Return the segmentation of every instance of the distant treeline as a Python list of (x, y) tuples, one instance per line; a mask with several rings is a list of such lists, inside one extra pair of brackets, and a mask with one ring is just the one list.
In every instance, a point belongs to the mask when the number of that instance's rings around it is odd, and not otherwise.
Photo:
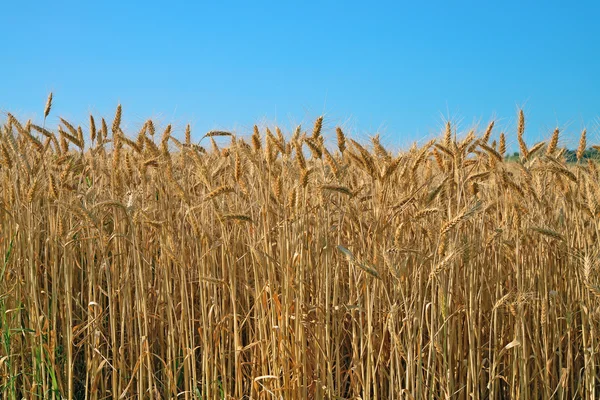
[[(584, 160), (591, 159), (595, 159), (600, 160), (600, 152), (595, 148), (588, 148), (583, 152), (582, 159)], [(576, 150), (572, 150), (566, 149), (563, 155), (568, 163), (577, 163)], [(509, 161), (516, 161), (520, 159), (520, 152), (515, 152), (511, 155), (507, 155), (506, 158)]]

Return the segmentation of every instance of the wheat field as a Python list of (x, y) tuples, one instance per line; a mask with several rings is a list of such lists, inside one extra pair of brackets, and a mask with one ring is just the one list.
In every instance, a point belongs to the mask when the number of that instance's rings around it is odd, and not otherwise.
[[(247, 138), (218, 130), (193, 136), (189, 125), (178, 140), (170, 125), (159, 129), (149, 119), (138, 133), (121, 131), (121, 105), (112, 121), (90, 119), (83, 128), (62, 119), (56, 130), (45, 125), (51, 108), (51, 96), (39, 124), (6, 115), (0, 138), (0, 388), (1, 399), (105, 399), (109, 398), (254, 399), (592, 399), (600, 396), (600, 346), (599, 213), (600, 177), (596, 160), (584, 157), (588, 145), (583, 131), (574, 162), (567, 162), (557, 128), (547, 141), (527, 147), (524, 112), (519, 112), (516, 132), (497, 133), (493, 126), (460, 134), (450, 122), (440, 138), (395, 154), (383, 147), (377, 135), (362, 145), (342, 132), (324, 132), (322, 116), (306, 131), (283, 132), (277, 127), (257, 129)], [(518, 160), (507, 160), (507, 141), (516, 139), (520, 148)]]

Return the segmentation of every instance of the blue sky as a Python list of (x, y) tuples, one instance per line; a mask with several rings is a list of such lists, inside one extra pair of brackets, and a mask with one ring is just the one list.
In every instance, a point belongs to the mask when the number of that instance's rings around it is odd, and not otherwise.
[(379, 132), (384, 142), (399, 147), (439, 135), (446, 117), (459, 124), (459, 130), (467, 130), (479, 123), (483, 128), (493, 117), (515, 144), (515, 120), (518, 107), (525, 108), (527, 120), (526, 140), (532, 143), (549, 137), (556, 125), (565, 131), (565, 144), (576, 141), (582, 128), (587, 127), (591, 140), (599, 144), (600, 90), (600, 6), (598, 2), (475, 2), (260, 2), (174, 2), (58, 1), (6, 1), (2, 6), (2, 61), (0, 65), (0, 113), (10, 112), (21, 118), (40, 119), (48, 92), (54, 92), (55, 101), (49, 124), (56, 125), (60, 116), (87, 127), (88, 113), (112, 119), (117, 103), (123, 104), (125, 126), (133, 134), (148, 117), (162, 124), (173, 123), (177, 135), (189, 121), (197, 138), (210, 129), (231, 129), (242, 135), (249, 133), (254, 123), (278, 124), (288, 130), (299, 122), (308, 129), (318, 115), (324, 114), (327, 130), (341, 124), (350, 135), (360, 138)]

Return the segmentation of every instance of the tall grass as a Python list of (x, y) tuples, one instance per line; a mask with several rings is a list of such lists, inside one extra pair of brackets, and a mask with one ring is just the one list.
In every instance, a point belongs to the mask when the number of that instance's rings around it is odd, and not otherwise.
[[(525, 145), (525, 116), (520, 112), (517, 132), (521, 161), (506, 162), (506, 134), (500, 134), (500, 144), (490, 143), (493, 127), (458, 138), (451, 123), (442, 138), (394, 155), (375, 136), (369, 145), (357, 143), (336, 129), (337, 146), (325, 146), (322, 117), (307, 134), (300, 127), (291, 135), (256, 128), (249, 141), (227, 132), (209, 132), (195, 145), (188, 126), (183, 143), (174, 137), (170, 126), (155, 136), (156, 126), (149, 120), (137, 134), (127, 136), (121, 129), (121, 106), (112, 122), (90, 120), (90, 127), (80, 128), (62, 119), (57, 131), (7, 116), (0, 138), (0, 387), (1, 398), (172, 398), (195, 399), (245, 398), (480, 399), (594, 398), (600, 396), (600, 308), (598, 199), (600, 180), (596, 161), (566, 164), (556, 131), (548, 144)], [(44, 116), (50, 113), (50, 98)]]

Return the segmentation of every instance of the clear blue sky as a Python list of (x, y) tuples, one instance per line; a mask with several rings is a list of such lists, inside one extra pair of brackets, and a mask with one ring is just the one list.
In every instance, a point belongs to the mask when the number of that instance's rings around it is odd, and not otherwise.
[(498, 127), (509, 132), (513, 143), (517, 107), (524, 107), (527, 118), (526, 141), (533, 142), (549, 137), (555, 125), (564, 129), (565, 134), (576, 138), (583, 127), (587, 127), (591, 139), (599, 143), (600, 89), (600, 4), (594, 0), (572, 3), (552, 1), (444, 2), (297, 2), (212, 2), (208, 6), (197, 2), (57, 1), (4, 1), (1, 8), (2, 60), (0, 64), (0, 113), (11, 112), (21, 118), (40, 118), (48, 92), (54, 92), (55, 100), (50, 125), (57, 125), (59, 115), (87, 127), (88, 113), (112, 119), (117, 103), (124, 105), (124, 125), (134, 133), (147, 118), (155, 118), (160, 124), (173, 123), (179, 135), (189, 121), (197, 138), (210, 129), (231, 129), (246, 135), (254, 123), (268, 122), (288, 128), (299, 122), (308, 129), (318, 115), (325, 114), (326, 129), (341, 125), (356, 138), (379, 132), (386, 143), (402, 146), (438, 135), (447, 116), (466, 130), (478, 122), (484, 126), (495, 116)]

